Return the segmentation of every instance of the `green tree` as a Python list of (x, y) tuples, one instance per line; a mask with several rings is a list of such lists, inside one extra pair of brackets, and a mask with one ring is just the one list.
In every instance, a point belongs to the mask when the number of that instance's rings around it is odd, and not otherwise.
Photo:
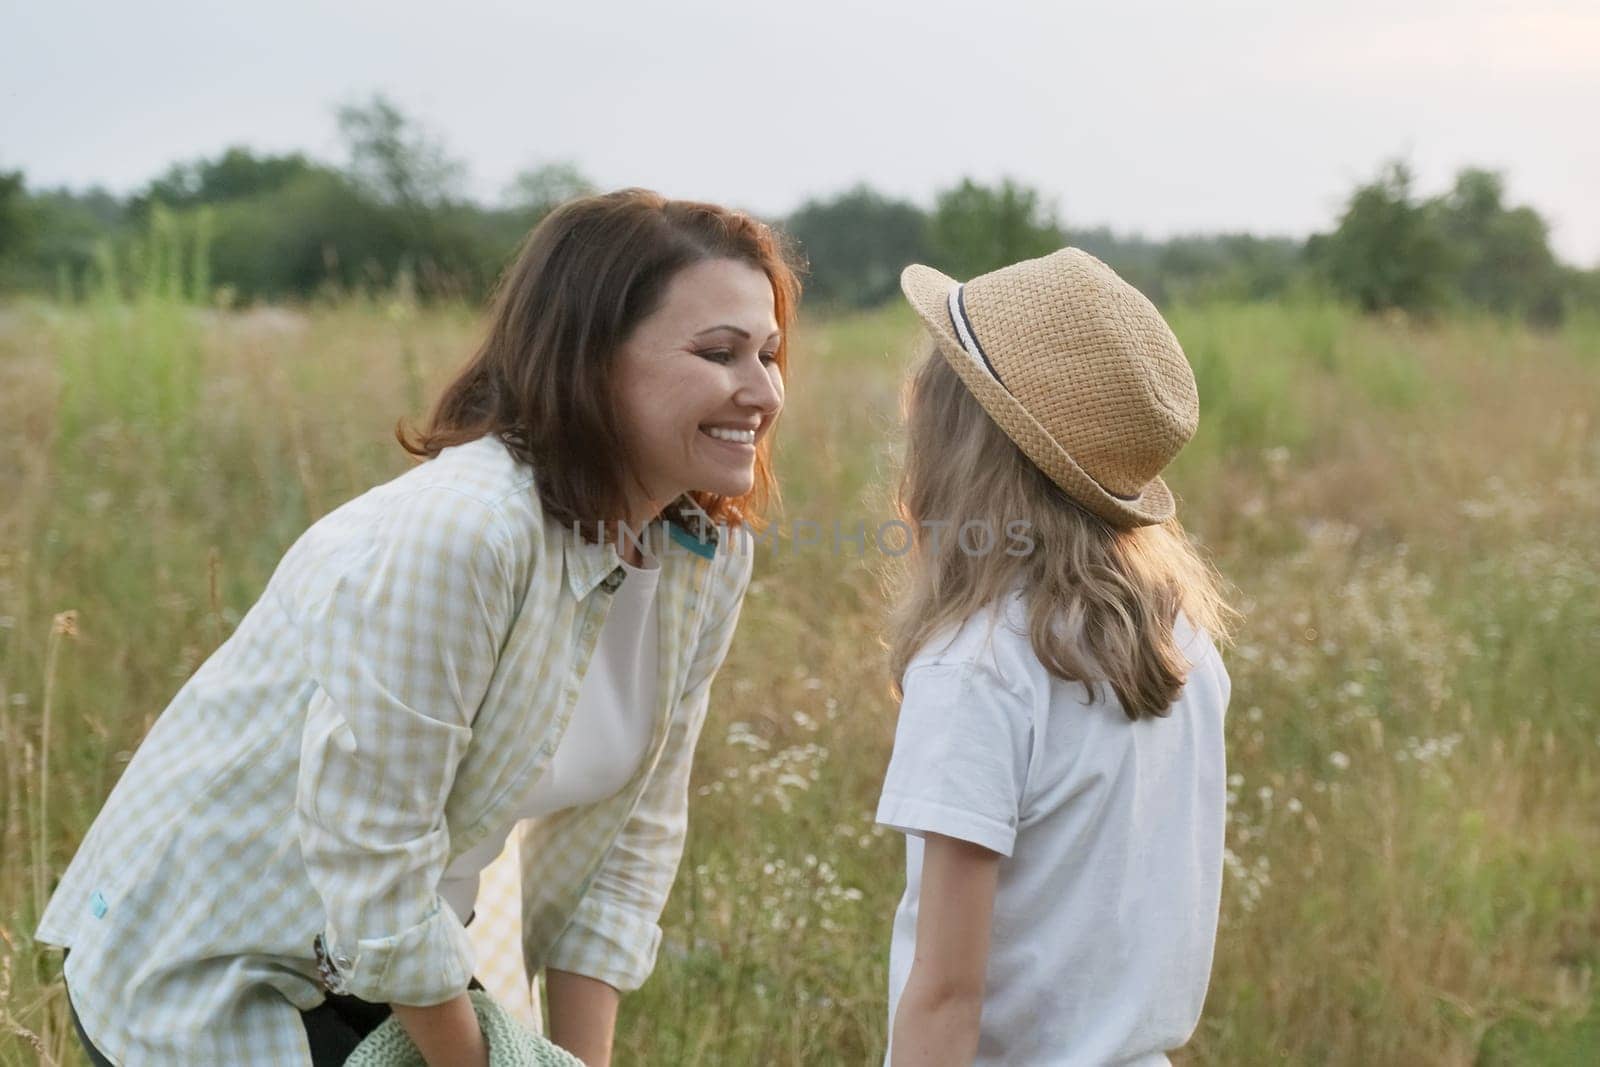
[(1242, 234), (1176, 237), (1164, 243), (1156, 263), (1152, 286), (1144, 291), (1154, 300), (1197, 302), (1216, 299), (1259, 301), (1281, 298), (1300, 274), (1303, 250), (1299, 241)]
[(283, 155), (257, 155), (246, 147), (233, 146), (214, 159), (173, 164), (129, 201), (129, 211), (135, 219), (144, 219), (155, 202), (175, 209), (220, 203), (272, 193), (305, 174), (327, 170), (299, 153)]
[(319, 171), (304, 174), (276, 190), (217, 205), (210, 255), (214, 280), (229, 285), (242, 300), (313, 296), (327, 285), (344, 291), (387, 287), (412, 244), (410, 227), (395, 211), (374, 201), (341, 174)]
[(1425, 312), (1441, 308), (1450, 298), (1449, 279), (1454, 269), (1452, 252), (1436, 203), (1419, 200), (1413, 189), (1414, 179), (1409, 167), (1401, 160), (1387, 163), (1376, 180), (1355, 190), (1334, 233), (1312, 237), (1306, 251), (1333, 290), (1368, 312), (1393, 308)]
[(30, 232), (24, 177), (21, 171), (0, 172), (0, 262), (18, 257), (26, 243)]
[(576, 165), (570, 162), (551, 162), (520, 171), (508, 185), (504, 198), (510, 210), (528, 221), (530, 225), (564, 202), (594, 193), (595, 187)]
[(1584, 270), (1573, 268), (1563, 268), (1563, 286), (1566, 297), (1566, 305), (1573, 309), (1582, 309), (1590, 313), (1591, 317), (1600, 312), (1600, 268)]
[(1563, 312), (1563, 276), (1548, 242), (1548, 227), (1542, 217), (1530, 207), (1508, 208), (1504, 201), (1504, 179), (1499, 173), (1471, 167), (1458, 173), (1453, 189), (1440, 202), (1441, 225), (1455, 255), (1454, 287), (1464, 302), (1502, 314), (1522, 314), (1536, 322), (1551, 324), (1559, 321)]
[(107, 191), (96, 188), (77, 194), (63, 188), (24, 193), (13, 206), (20, 216), (21, 240), (7, 264), (3, 281), (5, 286), (55, 291), (64, 297), (74, 292), (93, 262), (97, 245), (120, 238), (126, 231), (126, 213), (123, 203)]
[(448, 155), (442, 144), (380, 93), (365, 104), (339, 107), (336, 118), (349, 153), (349, 173), (359, 185), (378, 200), (416, 213), (460, 199), (460, 185), (465, 175), (465, 166)]
[(927, 216), (913, 204), (885, 197), (864, 184), (832, 198), (808, 200), (788, 218), (785, 227), (808, 259), (807, 298), (818, 302), (860, 307), (877, 305), (898, 293), (898, 276), (906, 264), (927, 259)]
[(998, 187), (988, 187), (965, 178), (956, 186), (938, 194), (928, 233), (928, 247), (934, 265), (958, 278), (967, 279), (1016, 261), (1045, 255), (1063, 246), (1065, 237), (1053, 211), (1037, 191), (1007, 178)]

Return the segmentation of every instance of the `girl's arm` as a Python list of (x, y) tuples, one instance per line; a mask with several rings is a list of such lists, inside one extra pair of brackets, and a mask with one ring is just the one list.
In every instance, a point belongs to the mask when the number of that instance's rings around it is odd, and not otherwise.
[(971, 1065), (977, 1049), (994, 905), (1001, 855), (979, 845), (934, 833), (925, 834), (914, 961), (893, 1022), (892, 1067), (923, 1067), (927, 1065)]
[(423, 1007), (392, 1004), (392, 1010), (429, 1067), (488, 1067), (488, 1049), (469, 998), (465, 993), (439, 1004)]
[(580, 1058), (587, 1067), (609, 1067), (620, 994), (616, 989), (604, 982), (567, 971), (547, 969), (545, 990), (549, 1008), (550, 1040)]

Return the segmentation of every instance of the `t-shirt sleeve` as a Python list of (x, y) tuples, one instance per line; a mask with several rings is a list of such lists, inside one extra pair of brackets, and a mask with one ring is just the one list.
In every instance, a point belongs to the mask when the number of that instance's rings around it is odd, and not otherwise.
[(1031, 704), (1009, 689), (989, 670), (974, 663), (934, 663), (913, 666), (907, 672), (894, 745), (875, 821), (908, 834), (936, 833), (974, 843), (1009, 857), (1014, 844), (1031, 745)]

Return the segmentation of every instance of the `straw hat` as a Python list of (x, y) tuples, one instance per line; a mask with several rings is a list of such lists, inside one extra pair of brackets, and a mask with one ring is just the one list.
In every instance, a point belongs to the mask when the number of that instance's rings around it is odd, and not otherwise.
[(1174, 515), (1174, 498), (1159, 473), (1191, 438), (1198, 422), (1198, 399), (1192, 371), (1176, 338), (1151, 302), (1097, 258), (1072, 247), (1047, 256), (1014, 264), (961, 284), (928, 266), (912, 265), (903, 270), (900, 286), (939, 344), (940, 349), (990, 416), (1045, 474), (1084, 508), (1118, 527), (1160, 524)]

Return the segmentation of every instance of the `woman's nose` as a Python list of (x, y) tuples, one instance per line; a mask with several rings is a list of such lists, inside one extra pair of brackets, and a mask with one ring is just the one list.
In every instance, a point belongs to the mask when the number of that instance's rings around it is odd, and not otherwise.
[(740, 382), (735, 394), (735, 402), (742, 406), (754, 408), (766, 414), (776, 413), (783, 404), (781, 373), (758, 360), (753, 368), (748, 366), (743, 370)]

